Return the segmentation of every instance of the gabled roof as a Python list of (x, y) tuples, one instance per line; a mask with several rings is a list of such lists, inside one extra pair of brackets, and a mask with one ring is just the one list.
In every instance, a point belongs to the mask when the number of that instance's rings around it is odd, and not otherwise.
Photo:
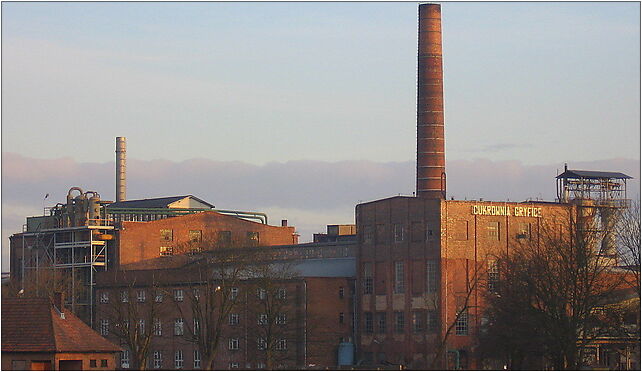
[(575, 178), (598, 179), (629, 179), (633, 178), (623, 173), (617, 172), (591, 171), (580, 170), (567, 170), (555, 178), (559, 179), (564, 178)]
[(202, 200), (192, 195), (185, 195), (181, 196), (178, 196), (155, 198), (132, 200), (111, 203), (106, 207), (111, 208), (169, 208), (169, 205), (180, 200), (187, 198), (191, 198), (210, 207), (211, 209), (215, 207), (209, 203)]
[(64, 320), (61, 316), (60, 312), (54, 307), (49, 299), (41, 298), (22, 298), (18, 299), (3, 299), (1, 312), (2, 320), (2, 352), (117, 352), (123, 350), (98, 334), (72, 313), (64, 309)]

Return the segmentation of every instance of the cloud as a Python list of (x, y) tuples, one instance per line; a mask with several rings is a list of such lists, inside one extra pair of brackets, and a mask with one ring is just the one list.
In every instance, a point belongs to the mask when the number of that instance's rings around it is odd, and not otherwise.
[[(216, 161), (205, 159), (193, 159), (180, 162), (165, 160), (142, 161), (128, 158), (127, 198), (132, 199), (191, 194), (210, 202), (220, 209), (255, 210), (268, 213), (271, 224), (279, 224), (281, 219), (287, 219), (300, 233), (302, 242), (311, 240), (313, 232), (324, 232), (326, 224), (353, 223), (355, 204), (401, 194), (410, 196), (415, 188), (415, 161), (382, 163), (370, 161), (353, 161), (331, 162), (304, 160), (268, 163), (261, 166), (235, 161)], [(8, 245), (8, 236), (21, 230), (25, 216), (41, 214), (43, 205), (48, 206), (64, 201), (69, 188), (75, 186), (99, 192), (104, 200), (114, 200), (114, 163), (88, 163), (76, 162), (68, 158), (52, 159), (35, 159), (12, 153), (2, 153), (2, 246)], [(556, 192), (555, 177), (564, 164), (525, 165), (517, 161), (493, 161), (486, 159), (450, 160), (447, 165), (448, 197), (459, 199), (511, 200), (519, 201), (531, 198), (554, 200)], [(591, 162), (570, 162), (568, 168), (579, 169), (621, 171), (635, 178), (629, 182), (629, 197), (640, 198), (640, 161), (629, 159), (611, 159)], [(3, 247), (3, 270), (7, 269), (7, 249)], [(49, 198), (42, 200), (48, 192)]]
[(498, 143), (494, 144), (491, 144), (476, 148), (470, 149), (465, 152), (495, 152), (509, 150), (514, 150), (532, 148), (533, 144), (528, 143), (524, 144), (512, 143)]

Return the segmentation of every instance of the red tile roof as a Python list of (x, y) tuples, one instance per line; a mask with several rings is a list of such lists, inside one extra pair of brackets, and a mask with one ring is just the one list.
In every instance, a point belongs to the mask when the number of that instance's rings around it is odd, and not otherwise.
[(116, 345), (102, 337), (69, 311), (64, 310), (64, 320), (60, 313), (52, 304), (49, 299), (35, 298), (22, 298), (20, 299), (2, 299), (2, 352), (27, 352), (31, 351), (46, 352), (115, 352), (123, 350)]

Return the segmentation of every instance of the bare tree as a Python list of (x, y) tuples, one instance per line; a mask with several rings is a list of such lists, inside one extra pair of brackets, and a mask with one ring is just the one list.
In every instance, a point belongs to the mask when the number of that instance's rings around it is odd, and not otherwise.
[(627, 281), (635, 287), (640, 298), (640, 244), (641, 234), (640, 225), (641, 221), (640, 210), (640, 203), (637, 201), (631, 204), (620, 216), (616, 229), (620, 249), (619, 256), (620, 263), (628, 272)]
[(545, 228), (540, 231), (539, 238), (515, 246), (511, 251), (500, 255), (498, 263), (500, 276), (497, 292), (488, 295), (489, 308), (487, 315), (490, 321), (486, 329), (486, 340), (498, 340), (503, 338), (505, 342), (498, 345), (504, 347), (503, 353), (513, 367), (525, 367), (521, 363), (525, 355), (535, 352), (549, 360), (555, 369), (577, 369), (581, 368), (584, 348), (598, 337), (607, 333), (613, 325), (608, 323), (599, 310), (609, 303), (613, 294), (623, 283), (623, 276), (612, 268), (613, 258), (603, 256), (601, 248), (605, 233), (588, 227), (586, 223), (581, 224), (571, 219), (567, 235)]
[(286, 363), (295, 360), (295, 349), (298, 332), (302, 326), (297, 311), (294, 294), (290, 285), (295, 275), (290, 264), (276, 263), (252, 266), (253, 278), (248, 286), (249, 291), (252, 301), (248, 301), (248, 320), (252, 326), (252, 334), (256, 336), (257, 353), (264, 355), (266, 367), (268, 371), (284, 365)]
[[(434, 356), (430, 362), (429, 369), (448, 369), (447, 350), (452, 336), (459, 321), (465, 317), (467, 321), (470, 319), (471, 313), (475, 308), (473, 301), (473, 297), (482, 286), (483, 281), (487, 272), (485, 262), (473, 262), (472, 270), (468, 268), (465, 262), (461, 262), (463, 266), (461, 272), (467, 273), (464, 291), (455, 291), (452, 284), (446, 289), (447, 293), (446, 296), (453, 294), (457, 297), (458, 301), (454, 317), (445, 322), (442, 326), (442, 331), (436, 338), (434, 343), (430, 344), (434, 351)], [(440, 309), (439, 302), (439, 296), (435, 294), (433, 308)]]
[(232, 312), (240, 303), (238, 289), (248, 274), (248, 266), (251, 261), (252, 254), (248, 250), (240, 249), (233, 249), (213, 254), (202, 255), (201, 259), (189, 266), (192, 290), (186, 292), (187, 300), (185, 306), (175, 303), (183, 319), (192, 319), (192, 322), (186, 322), (185, 326), (186, 330), (185, 338), (196, 345), (200, 353), (204, 369), (213, 370), (223, 335), (229, 324), (229, 317)]
[(103, 336), (110, 334), (118, 340), (121, 344), (125, 344), (130, 353), (131, 368), (137, 370), (148, 370), (148, 361), (152, 337), (160, 331), (161, 321), (172, 309), (168, 301), (167, 294), (152, 276), (152, 282), (139, 285), (134, 281), (127, 280), (127, 272), (114, 272), (115, 282), (132, 284), (109, 291), (105, 290), (99, 292), (98, 300), (102, 303), (99, 309), (97, 328)]

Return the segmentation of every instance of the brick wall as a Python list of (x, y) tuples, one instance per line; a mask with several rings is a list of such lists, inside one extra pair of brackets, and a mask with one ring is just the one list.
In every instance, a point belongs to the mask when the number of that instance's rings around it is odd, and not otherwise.
[[(357, 341), (361, 352), (357, 359), (376, 364), (381, 361), (403, 364), (412, 368), (426, 368), (432, 358), (430, 354), (445, 334), (447, 327), (455, 322), (457, 310), (466, 304), (470, 306), (467, 331), (457, 333), (454, 327), (448, 339), (448, 349), (460, 349), (467, 352), (461, 362), (473, 369), (473, 337), (479, 325), (483, 308), (483, 293), (486, 287), (488, 261), (514, 244), (536, 245), (539, 234), (552, 231), (567, 231), (573, 209), (567, 205), (551, 203), (521, 203), (453, 201), (407, 197), (395, 197), (358, 205), (356, 210), (358, 238), (357, 253), (357, 296), (359, 324)], [(429, 267), (437, 284), (430, 289), (427, 278)], [(429, 317), (437, 317), (437, 327), (431, 327)], [(385, 324), (385, 330), (379, 329), (380, 317)]]
[[(147, 222), (123, 222), (118, 234), (118, 256), (114, 258), (118, 264), (122, 265), (159, 257), (161, 247), (170, 247), (176, 254), (194, 248), (210, 249), (219, 245), (219, 231), (229, 231), (231, 235), (229, 246), (242, 247), (254, 244), (264, 246), (294, 244), (298, 242), (294, 227), (289, 226), (283, 227), (266, 225), (212, 212), (205, 212)], [(190, 239), (190, 231), (200, 231), (201, 241), (193, 243)], [(248, 238), (248, 233), (258, 233), (258, 242), (251, 242)], [(161, 237), (161, 230), (171, 230), (171, 238)]]

